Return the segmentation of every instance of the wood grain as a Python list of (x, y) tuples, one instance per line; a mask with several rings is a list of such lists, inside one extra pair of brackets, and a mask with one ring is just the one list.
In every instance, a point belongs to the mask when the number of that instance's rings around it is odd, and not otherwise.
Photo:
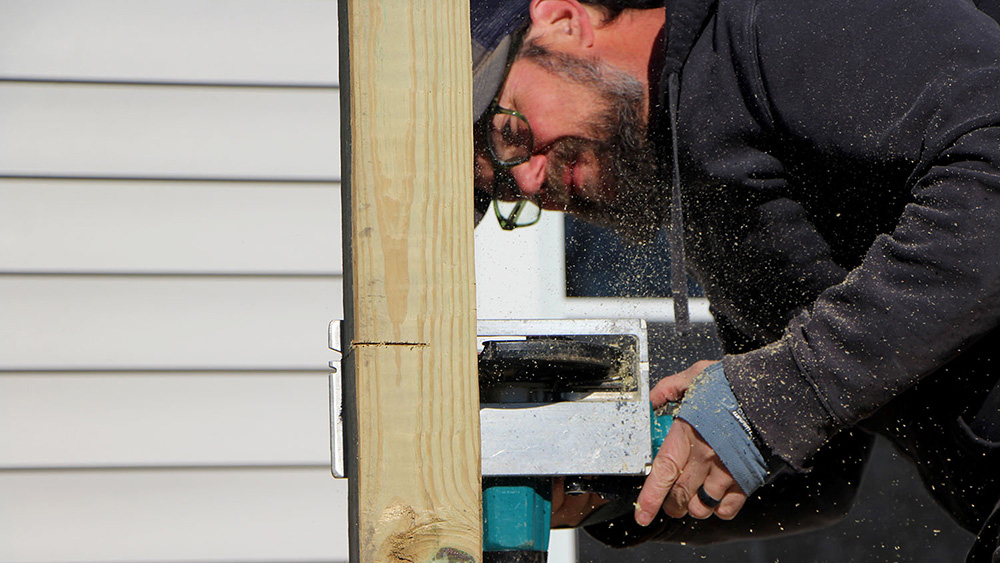
[(345, 361), (345, 384), (352, 562), (480, 561), (481, 557), (481, 506), (478, 399), (475, 353), (475, 303), (472, 224), (471, 67), (468, 0), (417, 2), (398, 0), (341, 0), (341, 84), (348, 84), (343, 122), (345, 187), (345, 343), (351, 343)]

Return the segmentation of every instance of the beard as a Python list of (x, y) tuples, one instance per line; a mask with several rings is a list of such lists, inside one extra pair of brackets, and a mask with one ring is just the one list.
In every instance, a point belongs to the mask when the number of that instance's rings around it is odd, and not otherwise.
[[(588, 222), (614, 229), (631, 242), (647, 242), (653, 239), (662, 225), (668, 209), (665, 185), (661, 178), (655, 155), (647, 143), (640, 146), (630, 146), (614, 137), (605, 142), (595, 142), (584, 139), (566, 139), (552, 149), (544, 190), (550, 193), (564, 195), (558, 204), (567, 212)], [(607, 195), (598, 199), (587, 198), (572, 191), (562, 180), (566, 168), (575, 165), (581, 154), (589, 154), (600, 164), (596, 184), (603, 187)]]
[[(552, 73), (563, 76), (590, 89), (602, 100), (603, 106), (590, 120), (588, 128), (599, 141), (575, 137), (563, 138), (552, 145), (543, 193), (548, 201), (585, 221), (614, 229), (632, 243), (648, 242), (657, 234), (669, 210), (669, 200), (653, 145), (647, 138), (643, 110), (644, 88), (641, 82), (629, 74), (608, 64), (548, 50), (530, 40), (518, 56), (528, 58)], [(583, 158), (598, 163), (598, 174), (594, 181), (603, 197), (584, 197), (563, 182), (565, 169), (576, 165)]]

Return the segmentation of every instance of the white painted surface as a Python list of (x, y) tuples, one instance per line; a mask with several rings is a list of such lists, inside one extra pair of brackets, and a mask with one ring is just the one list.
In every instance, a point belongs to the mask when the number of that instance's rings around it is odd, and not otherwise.
[(84, 182), (0, 180), (0, 270), (11, 272), (222, 273), (270, 273), (341, 274), (342, 268), (340, 220), (341, 194), (339, 185), (268, 184), (181, 182)]
[(0, 370), (211, 369), (324, 369), (333, 354), (327, 348), (326, 332), (329, 321), (342, 316), (341, 285), (339, 278), (120, 277), (114, 276), (24, 277), (0, 277)]
[(326, 372), (310, 373), (133, 373), (17, 373), (0, 375), (0, 468), (118, 467), (272, 465), (329, 464), (329, 409)]
[[(488, 214), (476, 229), (475, 236), (476, 283), (477, 293), (477, 313), (479, 318), (560, 318), (554, 308), (558, 306), (557, 294), (563, 293), (564, 282), (561, 276), (562, 253), (546, 247), (544, 241), (552, 237), (561, 237), (562, 217), (555, 213), (543, 213), (538, 225), (508, 232), (501, 230), (495, 218)], [(539, 276), (540, 270), (554, 275)]]
[(198, 177), (336, 178), (340, 175), (339, 128), (339, 98), (337, 90), (281, 90), (0, 83), (0, 169), (6, 174), (45, 174), (68, 175)]
[[(342, 312), (339, 188), (336, 184), (54, 181), (0, 181), (0, 561), (345, 561), (347, 557), (346, 483), (334, 480), (325, 466), (329, 455), (326, 366), (333, 353), (326, 349), (326, 326)], [(0, 175), (274, 178), (336, 180), (340, 173), (338, 90), (0, 83), (0, 88)], [(333, 0), (0, 0), (0, 78), (101, 81), (298, 83), (330, 86), (337, 82), (337, 5)]]
[[(563, 215), (558, 213), (543, 213), (540, 222), (535, 226), (510, 232), (503, 232), (489, 213), (476, 230), (477, 303), (479, 318), (640, 318), (657, 321), (673, 321), (673, 305), (670, 299), (648, 298), (567, 298), (565, 292), (565, 251), (563, 243)], [(707, 300), (703, 298), (693, 298), (689, 303), (691, 321), (696, 322), (711, 322)]]
[(142, 80), (337, 83), (338, 53), (337, 1), (333, 0), (0, 0), (0, 70), (4, 75), (52, 78), (119, 79)]
[(347, 561), (346, 482), (333, 479), (325, 469), (288, 469), (272, 468), (255, 470), (76, 471), (0, 473), (0, 538), (0, 560), (8, 562), (100, 561), (105, 562), (148, 561)]

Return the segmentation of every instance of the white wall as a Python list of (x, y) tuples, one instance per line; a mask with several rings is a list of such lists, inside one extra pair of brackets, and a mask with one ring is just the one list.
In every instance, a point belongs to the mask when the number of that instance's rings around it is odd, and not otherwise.
[[(0, 561), (288, 561), (347, 560), (346, 484), (329, 474), (326, 324), (341, 315), (341, 279), (336, 2), (303, 0), (0, 0), (0, 183)], [(231, 82), (269, 87), (198, 86)]]

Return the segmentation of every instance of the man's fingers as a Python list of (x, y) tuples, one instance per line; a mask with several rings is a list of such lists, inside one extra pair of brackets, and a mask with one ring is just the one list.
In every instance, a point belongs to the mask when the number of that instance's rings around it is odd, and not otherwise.
[(655, 460), (636, 504), (635, 520), (641, 525), (646, 526), (651, 522), (661, 507), (667, 515), (676, 518), (689, 514), (698, 519), (708, 518), (714, 513), (724, 520), (732, 519), (741, 509), (747, 498), (711, 448), (686, 420), (676, 418)]
[(723, 496), (722, 501), (715, 511), (716, 516), (724, 520), (731, 520), (737, 515), (744, 505), (747, 499), (747, 496), (740, 487), (735, 485)]
[(715, 361), (702, 360), (692, 365), (686, 369), (676, 374), (664, 378), (657, 383), (650, 392), (650, 399), (655, 409), (669, 402), (675, 402), (680, 401), (683, 397), (692, 380)]
[(700, 519), (708, 518), (722, 506), (722, 502), (732, 487), (738, 488), (730, 475), (718, 466), (714, 466), (709, 472), (703, 483), (692, 496), (687, 507), (688, 511), (692, 517)]
[(675, 402), (680, 401), (690, 381), (682, 379), (680, 374), (670, 376), (666, 377), (658, 382), (650, 392), (650, 400), (654, 408), (658, 408), (669, 402)]
[[(680, 518), (689, 513), (689, 508), (696, 500), (698, 491), (702, 484), (713, 477), (713, 473), (719, 471), (720, 462), (712, 449), (688, 423), (682, 419), (678, 419), (674, 424), (681, 425), (688, 437), (691, 448), (687, 465), (667, 496), (663, 505), (664, 512), (674, 518)], [(725, 492), (730, 483), (721, 481), (729, 475), (722, 469), (722, 478), (716, 475), (713, 484), (713, 488)]]
[(689, 510), (689, 505), (696, 496), (697, 490), (704, 478), (704, 474), (698, 475), (691, 475), (686, 471), (678, 481), (677, 481), (669, 492), (663, 503), (663, 511), (673, 518), (680, 518), (688, 514)]
[(565, 490), (565, 477), (560, 477), (553, 478), (551, 528), (576, 527), (599, 507), (609, 502), (596, 493), (567, 494)]
[(565, 495), (564, 500), (558, 509), (554, 509), (552, 514), (551, 523), (551, 528), (576, 527), (595, 511), (599, 507), (608, 502), (595, 493), (584, 493), (582, 494)]
[(653, 519), (663, 504), (665, 497), (680, 476), (683, 469), (686, 465), (690, 454), (690, 442), (679, 424), (675, 424), (670, 430), (656, 457), (653, 461), (651, 472), (647, 477), (636, 503), (635, 519), (641, 526), (647, 526)]

